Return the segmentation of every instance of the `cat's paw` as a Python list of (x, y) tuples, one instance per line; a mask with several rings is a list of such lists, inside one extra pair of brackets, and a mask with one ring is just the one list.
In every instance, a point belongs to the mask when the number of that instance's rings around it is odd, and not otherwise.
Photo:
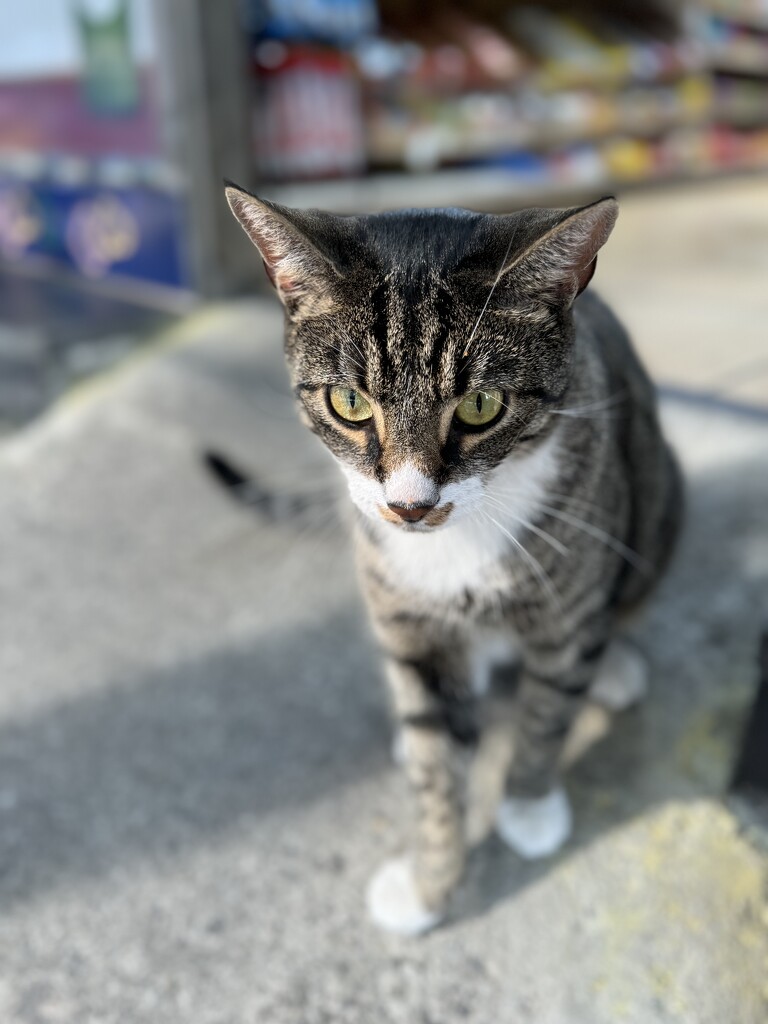
[(619, 712), (627, 709), (638, 703), (646, 696), (649, 686), (648, 682), (649, 672), (647, 661), (638, 649), (626, 641), (616, 640), (608, 648), (600, 664), (594, 681), (590, 689), (590, 698), (610, 711)]
[(429, 931), (441, 922), (442, 915), (425, 907), (417, 891), (412, 861), (408, 858), (404, 857), (386, 861), (372, 878), (367, 888), (366, 901), (370, 917), (377, 926), (389, 932), (403, 936), (414, 937)]
[(556, 788), (542, 798), (507, 797), (496, 812), (496, 826), (499, 835), (508, 846), (525, 859), (535, 859), (548, 856), (556, 852), (570, 836), (572, 829), (572, 813), (567, 795), (562, 788)]

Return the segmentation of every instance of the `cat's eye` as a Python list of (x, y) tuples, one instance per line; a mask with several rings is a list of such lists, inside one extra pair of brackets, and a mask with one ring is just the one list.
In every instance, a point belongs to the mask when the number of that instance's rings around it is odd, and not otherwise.
[(473, 392), (467, 395), (459, 402), (454, 414), (456, 419), (465, 426), (478, 427), (490, 424), (498, 415), (503, 406), (503, 392), (498, 389), (493, 389)]
[(369, 420), (372, 416), (372, 410), (369, 402), (357, 391), (347, 387), (335, 386), (330, 388), (329, 395), (330, 404), (337, 415), (348, 422), (359, 423)]

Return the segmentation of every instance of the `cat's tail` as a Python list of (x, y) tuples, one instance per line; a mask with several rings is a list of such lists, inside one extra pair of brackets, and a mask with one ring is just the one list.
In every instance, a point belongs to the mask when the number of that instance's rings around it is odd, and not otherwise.
[(234, 500), (252, 510), (266, 521), (276, 523), (286, 523), (303, 521), (312, 508), (320, 504), (332, 503), (335, 497), (330, 488), (320, 494), (287, 494), (271, 490), (237, 466), (226, 456), (217, 451), (207, 450), (203, 453), (203, 462), (209, 474)]

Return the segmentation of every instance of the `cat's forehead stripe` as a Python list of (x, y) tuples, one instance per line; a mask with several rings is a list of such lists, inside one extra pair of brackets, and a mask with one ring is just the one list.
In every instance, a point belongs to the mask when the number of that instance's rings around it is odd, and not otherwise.
[(371, 390), (388, 390), (402, 381), (406, 370), (421, 394), (446, 397), (454, 393), (457, 374), (456, 357), (460, 347), (453, 341), (452, 302), (449, 290), (434, 279), (424, 281), (418, 289), (407, 287), (393, 275), (377, 284), (370, 294), (371, 314), (365, 336), (367, 363), (366, 379)]
[(379, 281), (374, 287), (368, 300), (372, 315), (370, 326), (364, 337), (366, 359), (366, 382), (369, 390), (374, 390), (375, 383), (384, 379), (387, 369), (387, 352), (386, 343), (389, 319), (389, 290), (386, 281)]

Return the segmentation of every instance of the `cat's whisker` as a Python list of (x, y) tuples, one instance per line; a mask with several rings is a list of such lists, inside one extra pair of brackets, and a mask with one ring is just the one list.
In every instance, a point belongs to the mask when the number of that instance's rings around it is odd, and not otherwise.
[(612, 408), (623, 403), (630, 397), (627, 389), (624, 388), (604, 398), (578, 405), (572, 406), (557, 410), (550, 410), (553, 414), (566, 415), (570, 415), (576, 417), (580, 415)]
[(601, 397), (578, 404), (577, 408), (598, 407), (607, 407), (619, 404), (631, 398), (631, 392), (626, 385)]
[(336, 353), (348, 361), (364, 375), (367, 369), (367, 362), (365, 354), (360, 347), (358, 342), (346, 331), (336, 333), (336, 339), (343, 339), (353, 351), (349, 352), (340, 345), (335, 343), (329, 338), (324, 339), (323, 346), (327, 349)]
[(493, 496), (486, 493), (485, 498), (496, 508), (516, 521), (546, 542), (563, 557), (567, 557), (570, 553), (569, 549), (549, 533), (528, 520), (511, 512), (506, 504)]
[[(594, 511), (604, 516), (610, 516), (609, 512), (605, 507), (595, 503), (568, 495), (550, 491), (547, 491), (547, 497), (562, 502), (568, 506), (579, 507), (590, 511)], [(519, 492), (514, 489), (494, 486), (489, 492), (494, 494), (501, 498), (513, 498), (517, 497)]]
[(542, 504), (538, 506), (547, 514), (559, 519), (579, 529), (598, 540), (604, 543), (640, 571), (649, 572), (654, 568), (648, 561), (610, 534), (593, 524), (547, 505)]
[(345, 331), (343, 337), (347, 344), (351, 346), (353, 350), (359, 358), (359, 365), (364, 368), (367, 362), (366, 356), (360, 345), (349, 333)]
[(612, 421), (621, 418), (618, 414), (609, 410), (594, 412), (596, 413), (580, 412), (573, 412), (569, 410), (557, 410), (549, 409), (548, 414), (554, 416), (562, 416), (566, 418), (573, 419), (601, 421)]
[(500, 400), (499, 404), (509, 412), (521, 423), (527, 423), (528, 421), (523, 418), (511, 405)]
[(470, 347), (484, 315), (504, 271), (507, 260), (515, 237), (517, 232), (517, 224), (514, 229), (511, 234), (504, 255), (502, 259), (497, 273), (484, 304), (471, 332), (464, 349), (463, 354), (463, 358), (467, 358)]
[(335, 352), (344, 359), (346, 360), (362, 374), (366, 372), (366, 367), (363, 362), (352, 354), (342, 349), (341, 347), (328, 344), (327, 346), (330, 350)]
[(513, 413), (520, 424), (520, 428), (515, 435), (510, 444), (510, 451), (514, 448), (517, 443), (529, 424), (529, 420), (524, 419), (515, 413), (509, 406), (505, 406), (509, 411)]
[[(548, 409), (547, 412), (551, 415), (557, 415), (571, 418), (592, 419), (609, 418), (616, 418), (610, 411), (625, 402), (629, 396), (627, 390), (623, 389), (604, 399), (560, 409)], [(523, 420), (511, 405), (502, 401), (500, 404), (517, 418)], [(607, 413), (603, 417), (601, 413)]]
[(365, 351), (358, 342), (354, 340), (350, 334), (345, 332), (344, 336), (347, 343), (351, 346), (356, 357), (355, 364), (364, 380), (367, 378), (370, 371), (371, 361), (369, 354)]
[(514, 535), (485, 510), (480, 513), (487, 518), (512, 542), (526, 560), (536, 575), (539, 581), (557, 608), (562, 612), (562, 603), (551, 579), (539, 562)]
[(596, 512), (605, 517), (610, 517), (611, 512), (602, 505), (569, 495), (550, 491), (547, 496), (561, 502), (568, 507), (578, 507)]
[[(546, 504), (540, 504), (539, 508), (547, 514), (577, 528), (601, 541), (614, 550), (641, 571), (648, 571), (652, 568), (648, 562), (614, 536), (598, 526), (570, 513), (567, 509), (580, 507), (584, 509), (593, 510), (598, 512), (605, 516), (607, 511), (596, 504), (553, 492), (549, 492), (548, 496), (564, 503), (566, 507), (562, 510)], [(498, 499), (506, 496), (514, 497), (514, 492), (500, 489), (492, 494)], [(502, 508), (506, 509), (502, 502)]]

